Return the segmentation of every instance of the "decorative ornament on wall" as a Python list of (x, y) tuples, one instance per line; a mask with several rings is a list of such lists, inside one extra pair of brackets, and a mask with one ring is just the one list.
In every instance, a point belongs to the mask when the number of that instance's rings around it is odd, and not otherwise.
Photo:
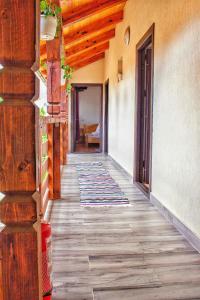
[(123, 78), (123, 58), (121, 57), (118, 61), (118, 70), (117, 77), (119, 83)]
[(125, 31), (124, 36), (124, 43), (128, 46), (130, 42), (130, 26), (128, 26)]

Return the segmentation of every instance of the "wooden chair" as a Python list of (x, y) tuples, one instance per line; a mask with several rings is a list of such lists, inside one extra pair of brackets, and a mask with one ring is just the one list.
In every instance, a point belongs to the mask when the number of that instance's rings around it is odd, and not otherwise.
[(92, 136), (91, 133), (94, 133), (96, 130), (99, 124), (93, 124), (89, 125), (84, 125), (85, 141), (85, 142), (88, 148), (89, 144), (99, 144), (100, 146), (100, 137)]

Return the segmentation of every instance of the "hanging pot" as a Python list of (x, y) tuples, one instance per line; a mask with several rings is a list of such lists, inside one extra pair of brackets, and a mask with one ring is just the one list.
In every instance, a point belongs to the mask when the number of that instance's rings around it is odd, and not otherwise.
[(57, 24), (57, 18), (52, 16), (47, 16), (41, 15), (41, 19), (40, 30), (41, 40), (53, 40), (56, 34)]

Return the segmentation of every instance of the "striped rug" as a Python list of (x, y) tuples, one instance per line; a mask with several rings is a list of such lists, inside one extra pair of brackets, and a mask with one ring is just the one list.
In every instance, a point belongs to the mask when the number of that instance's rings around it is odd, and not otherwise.
[(81, 163), (76, 166), (78, 174), (79, 183), (80, 189), (80, 201), (81, 205), (86, 206), (98, 206), (119, 205), (129, 205), (128, 199), (125, 195), (121, 190), (119, 186), (115, 181), (110, 175), (101, 162), (91, 162), (89, 163)]

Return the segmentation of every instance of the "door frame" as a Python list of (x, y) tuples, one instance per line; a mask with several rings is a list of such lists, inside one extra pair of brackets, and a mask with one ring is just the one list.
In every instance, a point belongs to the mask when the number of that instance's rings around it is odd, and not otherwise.
[[(136, 96), (135, 127), (135, 144), (134, 155), (135, 159), (134, 172), (134, 181), (143, 192), (149, 197), (151, 192), (152, 184), (152, 153), (153, 131), (153, 103), (154, 81), (154, 42), (155, 22), (152, 25), (136, 45), (136, 68), (135, 72), (136, 76), (136, 90), (135, 94)], [(139, 163), (140, 141), (141, 132), (140, 129), (140, 122), (141, 100), (141, 83), (140, 70), (139, 68), (141, 64), (141, 51), (151, 42), (152, 44), (152, 58), (151, 81), (151, 99), (150, 108), (150, 144), (149, 175), (149, 189), (139, 182), (140, 167)]]
[(107, 79), (104, 84), (105, 90), (105, 96), (104, 113), (104, 139), (103, 137), (104, 143), (104, 153), (107, 154), (108, 154), (108, 140), (109, 124), (109, 79)]
[(71, 151), (72, 153), (76, 153), (75, 150), (74, 137), (75, 127), (76, 125), (74, 121), (74, 105), (76, 94), (75, 96), (76, 91), (75, 88), (78, 87), (85, 87), (96, 86), (101, 88), (101, 94), (100, 113), (100, 141), (101, 139), (100, 145), (100, 149), (99, 153), (102, 153), (103, 149), (103, 84), (99, 83), (74, 83), (73, 85), (72, 83), (72, 87), (71, 100), (72, 98), (71, 105), (71, 134), (70, 132), (71, 138)]

